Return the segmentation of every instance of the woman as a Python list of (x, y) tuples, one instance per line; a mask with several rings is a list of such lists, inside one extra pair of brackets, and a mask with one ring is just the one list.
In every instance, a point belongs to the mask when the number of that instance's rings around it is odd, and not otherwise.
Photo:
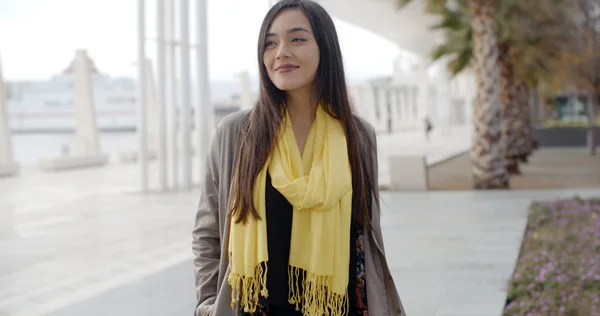
[(229, 115), (220, 122), (210, 147), (193, 236), (197, 300), (195, 315), (237, 316), (324, 315), (344, 316), (349, 315), (405, 315), (385, 258), (380, 226), (377, 181), (376, 137), (373, 127), (353, 114), (347, 93), (341, 51), (332, 19), (321, 6), (312, 1), (298, 0), (285, 0), (278, 3), (267, 13), (261, 28), (258, 49), (261, 88), (259, 100), (251, 111), (242, 111)]

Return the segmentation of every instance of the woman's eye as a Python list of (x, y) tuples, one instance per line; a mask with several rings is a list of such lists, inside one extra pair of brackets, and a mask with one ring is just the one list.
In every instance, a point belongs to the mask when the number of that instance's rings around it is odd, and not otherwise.
[(275, 45), (275, 43), (271, 41), (265, 43), (265, 47), (269, 47)]
[(294, 38), (293, 37), (292, 42), (303, 42), (306, 40), (302, 38)]

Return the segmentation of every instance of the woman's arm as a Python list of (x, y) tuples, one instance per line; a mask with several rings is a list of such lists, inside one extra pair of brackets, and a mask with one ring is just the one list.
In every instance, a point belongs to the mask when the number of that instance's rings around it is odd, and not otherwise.
[[(369, 142), (372, 147), (367, 149), (367, 151), (370, 155), (369, 163), (372, 169), (373, 181), (373, 196), (371, 202), (371, 224), (375, 234), (379, 240), (383, 240), (381, 226), (381, 211), (380, 204), (381, 200), (379, 196), (379, 182), (378, 151), (377, 133), (374, 127), (364, 119), (360, 118), (359, 120), (366, 130)], [(383, 253), (385, 252), (383, 243), (379, 245)]]
[(216, 298), (220, 256), (220, 243), (218, 201), (219, 189), (219, 143), (219, 131), (217, 131), (211, 142), (205, 164), (205, 173), (201, 188), (198, 208), (195, 219), (195, 224), (193, 232), (192, 250), (195, 256), (194, 263), (197, 303), (195, 311), (195, 316), (208, 316)]

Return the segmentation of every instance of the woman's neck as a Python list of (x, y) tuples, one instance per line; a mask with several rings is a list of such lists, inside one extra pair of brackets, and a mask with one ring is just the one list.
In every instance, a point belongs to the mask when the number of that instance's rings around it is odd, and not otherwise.
[(288, 92), (287, 96), (286, 105), (290, 118), (294, 123), (299, 123), (303, 125), (307, 124), (310, 126), (315, 119), (317, 106), (319, 105), (319, 100), (315, 98), (311, 95), (310, 91), (296, 91), (294, 92)]

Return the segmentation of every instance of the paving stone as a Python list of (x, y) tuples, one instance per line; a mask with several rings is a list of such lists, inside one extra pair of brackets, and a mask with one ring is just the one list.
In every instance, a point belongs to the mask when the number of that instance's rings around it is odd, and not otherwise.
[[(106, 168), (44, 175), (22, 176), (7, 180), (0, 180), (0, 200), (10, 202), (14, 208), (15, 234), (1, 234), (0, 254), (10, 254), (0, 259), (0, 314), (12, 315), (36, 306), (31, 298), (50, 304), (59, 301), (71, 306), (56, 311), (52, 316), (137, 315), (190, 315), (195, 303), (192, 272), (190, 235), (198, 196), (197, 189), (187, 192), (163, 194), (136, 194), (137, 169), (130, 166), (111, 166)], [(391, 270), (409, 316), (500, 315), (504, 301), (506, 281), (513, 269), (517, 258), (529, 203), (533, 200), (569, 197), (577, 193), (583, 196), (600, 194), (600, 190), (563, 190), (557, 191), (433, 192), (384, 192), (382, 222), (385, 245)], [(114, 179), (123, 179), (118, 185)]]

